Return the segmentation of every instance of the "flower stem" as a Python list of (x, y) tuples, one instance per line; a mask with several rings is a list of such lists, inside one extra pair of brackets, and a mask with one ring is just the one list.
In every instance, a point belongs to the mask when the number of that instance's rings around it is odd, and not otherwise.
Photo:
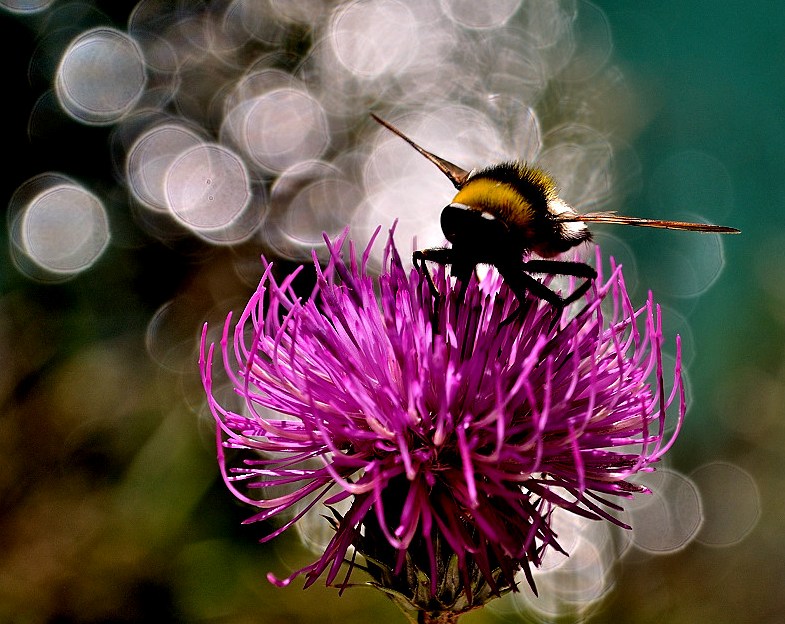
[(434, 612), (420, 611), (418, 615), (418, 624), (457, 624), (460, 614), (452, 611), (438, 611)]

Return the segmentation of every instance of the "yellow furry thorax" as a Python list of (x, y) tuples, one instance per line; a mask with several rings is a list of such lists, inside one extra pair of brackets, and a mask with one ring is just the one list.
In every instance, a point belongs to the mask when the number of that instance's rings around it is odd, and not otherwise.
[(462, 204), (478, 210), (483, 210), (501, 219), (510, 225), (525, 227), (534, 217), (533, 207), (520, 192), (508, 183), (486, 178), (480, 177), (475, 179), (470, 179), (454, 198), (452, 203)]

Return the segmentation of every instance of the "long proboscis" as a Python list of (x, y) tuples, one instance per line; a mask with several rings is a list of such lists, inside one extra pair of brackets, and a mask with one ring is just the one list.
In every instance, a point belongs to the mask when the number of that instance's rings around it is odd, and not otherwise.
[(370, 113), (371, 117), (381, 125), (401, 138), (405, 141), (418, 152), (438, 167), (443, 174), (448, 177), (455, 187), (460, 190), (464, 185), (469, 176), (470, 172), (465, 170), (450, 162), (437, 156), (421, 147), (397, 128), (384, 120), (373, 113)]
[(709, 224), (644, 218), (623, 216), (610, 213), (587, 213), (560, 217), (556, 219), (560, 222), (575, 222), (596, 223), (617, 224), (665, 229), (730, 234), (737, 234), (741, 231), (731, 227)]

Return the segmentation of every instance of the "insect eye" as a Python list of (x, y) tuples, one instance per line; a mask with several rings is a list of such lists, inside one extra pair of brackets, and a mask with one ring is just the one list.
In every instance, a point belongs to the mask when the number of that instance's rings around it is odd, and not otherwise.
[(465, 205), (456, 203), (446, 206), (443, 210), (441, 216), (441, 226), (446, 239), (454, 244), (464, 241), (469, 242), (480, 236), (486, 239), (502, 237), (509, 231), (504, 223), (490, 213), (473, 209)]

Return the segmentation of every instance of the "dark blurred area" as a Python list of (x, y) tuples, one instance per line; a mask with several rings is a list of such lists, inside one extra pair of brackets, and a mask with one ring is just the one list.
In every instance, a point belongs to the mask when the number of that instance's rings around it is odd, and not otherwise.
[[(273, 257), (282, 275), (307, 259), (320, 230), (352, 224), (362, 234), (366, 218), (386, 228), (397, 216), (419, 230), (414, 208), (383, 200), (407, 213), (370, 205), (387, 186), (370, 187), (371, 147), (378, 135), (367, 119), (368, 109), (408, 113), (433, 104), (439, 84), (429, 88), (430, 69), (417, 68), (417, 91), (393, 68), (379, 74), (336, 53), (345, 67), (342, 82), (332, 84), (335, 61), (315, 54), (349, 30), (336, 16), (346, 3), (259, 1), (260, 17), (245, 2), (55, 2), (40, 11), (19, 13), (12, 2), (0, 2), (0, 44), (5, 65), (5, 147), (2, 201), (7, 208), (0, 267), (0, 621), (27, 623), (196, 622), (244, 623), (405, 621), (390, 601), (371, 589), (352, 588), (343, 595), (322, 586), (274, 588), (264, 576), (300, 567), (313, 558), (292, 531), (264, 546), (256, 542), (268, 527), (241, 524), (253, 512), (232, 499), (217, 471), (213, 423), (205, 408), (197, 366), (198, 338), (205, 321), (214, 340), (228, 310), (242, 307), (261, 275), (260, 253)], [(668, 466), (698, 481), (700, 468), (722, 463), (746, 480), (704, 483), (704, 530), (719, 534), (740, 518), (733, 506), (744, 503), (750, 521), (726, 539), (698, 539), (664, 556), (633, 552), (620, 561), (602, 599), (550, 615), (509, 605), (466, 615), (464, 622), (534, 621), (775, 623), (785, 614), (785, 312), (785, 210), (785, 9), (778, 4), (712, 3), (698, 0), (624, 4), (554, 1), (568, 17), (576, 53), (562, 61), (541, 40), (537, 45), (553, 74), (521, 99), (535, 111), (544, 160), (571, 171), (558, 145), (584, 145), (575, 133), (559, 144), (556, 130), (573, 115), (594, 126), (617, 157), (613, 167), (624, 171), (619, 212), (658, 218), (699, 218), (740, 228), (744, 234), (721, 240), (631, 229), (598, 234), (602, 246), (621, 256), (639, 299), (651, 288), (665, 308), (667, 331), (683, 334), (690, 405), (685, 427)], [(75, 36), (97, 25), (155, 34), (172, 46), (173, 13), (194, 20), (205, 12), (256, 18), (241, 45), (199, 38), (183, 25), (179, 41), (221, 51), (213, 65), (178, 56), (177, 86), (167, 96), (169, 70), (149, 70), (145, 102), (211, 144), (230, 144), (244, 159), (251, 197), (222, 230), (196, 223), (202, 212), (178, 220), (135, 196), (125, 158), (142, 132), (123, 122), (84, 123), (60, 108), (54, 88), (60, 56)], [(29, 264), (14, 251), (19, 220), (13, 198), (25, 182), (44, 172), (58, 172), (101, 199), (111, 236), (89, 266), (66, 274)], [(198, 87), (224, 74), (232, 85), (254, 64), (279, 72), (262, 77), (312, 124), (301, 154), (278, 160), (283, 146), (247, 151)], [(523, 86), (507, 77), (487, 86), (474, 77), (504, 59), (501, 33), (444, 2), (388, 2), (383, 8), (425, 24), (422, 31), (392, 28), (403, 36), (442, 37), (440, 11), (450, 15), (459, 42), (480, 42), (495, 54), (460, 60), (475, 73), (448, 77), (455, 103), (488, 117)], [(337, 188), (352, 196), (350, 208), (323, 216), (310, 204), (294, 219), (298, 184), (311, 190), (317, 206)], [(545, 27), (514, 2), (503, 37), (534, 38)], [(513, 139), (486, 147), (483, 159), (524, 144)], [(608, 29), (613, 55), (600, 62), (594, 54)], [(293, 166), (313, 160), (320, 165), (289, 175)], [(468, 140), (455, 161), (479, 148)], [(357, 22), (357, 47), (370, 46)], [(428, 217), (437, 227), (441, 196)], [(248, 218), (247, 234), (229, 228)], [(523, 119), (517, 100), (510, 119)], [(43, 240), (59, 236), (56, 222)], [(298, 289), (309, 293), (307, 273)], [(513, 63), (506, 73), (524, 72)]]

